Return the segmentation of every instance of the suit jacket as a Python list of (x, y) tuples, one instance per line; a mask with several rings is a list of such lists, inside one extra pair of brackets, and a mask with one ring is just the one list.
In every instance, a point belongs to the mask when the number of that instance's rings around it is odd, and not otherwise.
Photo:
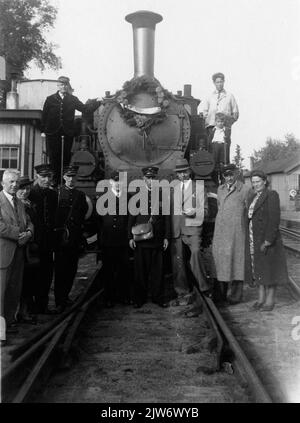
[[(170, 231), (170, 215), (162, 215), (162, 193), (160, 191), (158, 200), (160, 204), (151, 204), (151, 195), (152, 194), (148, 193), (148, 213), (144, 215), (145, 214), (139, 214), (135, 216), (130, 214), (128, 220), (128, 238), (133, 240), (132, 228), (139, 224), (143, 224), (149, 222), (150, 218), (152, 217), (152, 222), (154, 238), (144, 241), (139, 241), (139, 245), (142, 247), (151, 248), (156, 248), (161, 247), (164, 239), (170, 239), (171, 232)], [(155, 210), (156, 206), (159, 213), (152, 216), (151, 210)]]
[[(204, 181), (198, 180), (197, 181), (193, 180), (189, 188), (185, 192), (183, 201), (182, 203), (181, 184), (179, 180), (177, 185), (174, 187), (171, 198), (172, 221), (172, 238), (177, 238), (181, 236), (181, 234), (188, 235), (195, 235), (201, 232), (204, 219), (208, 212), (208, 201), (206, 191), (204, 185)], [(188, 217), (183, 214), (182, 210), (192, 207), (196, 208), (197, 212), (195, 216)], [(182, 209), (176, 212), (176, 208), (182, 206)]]
[(57, 192), (51, 189), (47, 188), (43, 189), (36, 183), (31, 190), (28, 198), (32, 205), (36, 217), (35, 224), (35, 239), (40, 249), (47, 251), (53, 249), (55, 220), (57, 211), (57, 203), (58, 199)]
[(2, 190), (0, 193), (0, 269), (5, 269), (11, 264), (17, 245), (19, 233), (29, 230), (34, 234), (34, 229), (29, 217), (26, 213), (24, 206), (21, 201), (17, 199), (17, 204), (18, 216), (15, 211), (15, 210), (3, 192)]
[(85, 106), (77, 97), (67, 93), (63, 99), (61, 97), (58, 92), (47, 97), (43, 107), (41, 129), (44, 132), (48, 135), (54, 135), (61, 130), (68, 136), (74, 136), (75, 129), (74, 125), (75, 109), (83, 113), (89, 113), (99, 108), (100, 102), (92, 102)]
[(102, 216), (98, 215), (97, 214), (98, 237), (98, 243), (99, 247), (128, 247), (128, 215), (119, 215), (119, 204), (122, 199), (122, 193), (120, 199), (111, 193), (116, 202), (115, 214), (106, 214)]
[(84, 219), (86, 214), (88, 210), (88, 205), (86, 201), (85, 194), (81, 191), (75, 188), (73, 189), (69, 189), (63, 185), (60, 189), (58, 208), (56, 223), (57, 228), (67, 227), (69, 232), (69, 240), (67, 246), (70, 247), (74, 247), (79, 246), (82, 239), (83, 227)]

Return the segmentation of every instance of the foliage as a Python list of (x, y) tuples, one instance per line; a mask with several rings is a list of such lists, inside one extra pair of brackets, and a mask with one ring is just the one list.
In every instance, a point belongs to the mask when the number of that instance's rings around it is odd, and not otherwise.
[(296, 137), (292, 134), (286, 134), (284, 140), (275, 139), (268, 137), (266, 141), (266, 146), (261, 149), (257, 151), (254, 150), (253, 157), (253, 164), (256, 165), (260, 164), (262, 162), (268, 162), (273, 161), (279, 159), (289, 158), (293, 156), (296, 152), (300, 152), (300, 140), (296, 139)]
[[(166, 111), (169, 106), (172, 94), (163, 88), (157, 79), (144, 76), (141, 76), (125, 82), (122, 89), (116, 92), (115, 97), (116, 101), (122, 106), (122, 117), (129, 126), (134, 126), (140, 129), (141, 133), (150, 129), (152, 125), (160, 124), (166, 118)], [(129, 108), (135, 95), (143, 92), (156, 96), (158, 106), (160, 107), (160, 112), (151, 115), (147, 115), (134, 112)]]
[(234, 160), (233, 158), (234, 163), (237, 167), (237, 168), (241, 170), (244, 166), (243, 163), (244, 159), (241, 154), (241, 149), (240, 145), (236, 145), (235, 153)]
[(45, 32), (52, 28), (56, 19), (57, 11), (55, 7), (51, 6), (47, 0), (0, 0), (0, 55), (5, 57), (9, 65), (16, 69), (21, 73), (28, 68), (30, 62), (33, 60), (39, 68), (43, 70), (48, 66), (53, 69), (57, 69), (61, 67), (61, 59), (54, 54), (55, 45), (46, 41), (45, 36)]

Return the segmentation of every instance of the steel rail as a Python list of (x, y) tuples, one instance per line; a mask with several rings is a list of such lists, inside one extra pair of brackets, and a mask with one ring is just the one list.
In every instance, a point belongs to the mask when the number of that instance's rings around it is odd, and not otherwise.
[(208, 310), (210, 320), (214, 320), (219, 332), (225, 341), (223, 347), (227, 343), (233, 353), (234, 361), (231, 363), (241, 378), (246, 380), (250, 387), (252, 395), (256, 402), (261, 403), (272, 403), (272, 399), (267, 392), (262, 383), (236, 339), (227, 325), (220, 313), (211, 299), (205, 296), (197, 289), (200, 298), (204, 306), (204, 310)]
[(47, 363), (51, 355), (55, 350), (59, 343), (64, 333), (73, 319), (73, 322), (65, 340), (64, 347), (60, 352), (60, 356), (64, 359), (68, 352), (76, 332), (83, 317), (90, 306), (105, 290), (100, 289), (78, 309), (76, 309), (63, 320), (59, 325), (55, 327), (42, 338), (12, 364), (3, 375), (2, 382), (7, 380), (7, 378), (13, 374), (24, 363), (49, 340), (50, 341), (45, 350), (41, 354), (41, 355), (14, 398), (12, 402), (14, 403), (18, 403), (26, 401), (33, 389), (35, 383), (36, 383), (41, 372)]
[(16, 359), (26, 351), (33, 345), (35, 344), (49, 332), (58, 327), (63, 320), (75, 310), (77, 309), (84, 303), (85, 299), (94, 283), (94, 281), (98, 274), (102, 266), (102, 263), (99, 264), (94, 272), (91, 277), (87, 288), (72, 307), (71, 307), (56, 318), (38, 332), (18, 346), (11, 350), (9, 353), (11, 355), (12, 361)]

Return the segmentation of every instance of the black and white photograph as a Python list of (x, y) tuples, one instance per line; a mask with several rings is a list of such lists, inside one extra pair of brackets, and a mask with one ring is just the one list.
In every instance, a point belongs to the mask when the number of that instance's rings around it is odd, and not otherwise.
[(221, 404), (300, 404), (300, 0), (21, 0), (0, 0), (0, 403), (5, 404), (66, 404), (73, 410), (70, 419), (76, 418), (75, 404), (94, 407), (87, 409), (86, 421), (148, 421), (211, 418), (218, 409), (203, 406)]

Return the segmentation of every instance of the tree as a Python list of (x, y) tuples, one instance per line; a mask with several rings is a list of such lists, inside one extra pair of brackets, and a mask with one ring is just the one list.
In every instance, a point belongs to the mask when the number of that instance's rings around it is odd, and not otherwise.
[(243, 167), (244, 167), (242, 161), (243, 163), (244, 159), (241, 154), (241, 149), (240, 145), (236, 145), (234, 160), (234, 163), (240, 171)]
[(57, 9), (49, 4), (48, 0), (0, 0), (0, 56), (4, 56), (7, 62), (8, 67), (14, 72), (22, 74), (29, 66), (32, 60), (40, 69), (44, 70), (47, 66), (53, 69), (59, 69), (61, 66), (61, 59), (55, 55), (54, 50), (57, 46), (45, 40), (45, 33), (54, 26), (57, 13)]
[(263, 162), (267, 162), (291, 157), (297, 152), (300, 152), (300, 142), (293, 134), (289, 133), (285, 135), (285, 140), (274, 139), (269, 136), (266, 141), (266, 146), (256, 152), (255, 149), (252, 157), (254, 166)]

